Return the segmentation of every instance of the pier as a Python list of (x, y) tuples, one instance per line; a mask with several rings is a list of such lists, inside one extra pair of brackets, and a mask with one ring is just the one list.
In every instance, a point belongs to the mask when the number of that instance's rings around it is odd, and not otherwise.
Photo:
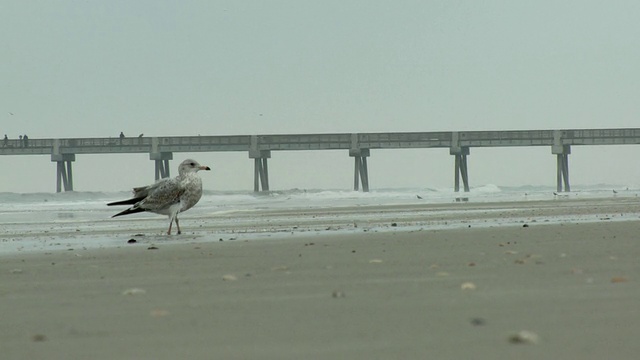
[(254, 191), (269, 191), (268, 161), (272, 152), (308, 150), (346, 150), (344, 154), (354, 158), (354, 190), (370, 191), (367, 160), (371, 155), (371, 149), (394, 149), (447, 148), (454, 159), (454, 191), (459, 192), (461, 187), (467, 193), (470, 189), (467, 163), (472, 148), (491, 147), (521, 147), (542, 146), (549, 147), (551, 155), (556, 155), (557, 170), (556, 181), (558, 192), (570, 191), (569, 172), (569, 158), (572, 146), (589, 145), (625, 145), (640, 144), (640, 128), (618, 129), (585, 129), (494, 131), (424, 132), (353, 133), (214, 136), (199, 136), (107, 138), (28, 139), (28, 144), (21, 139), (9, 139), (0, 144), (0, 155), (51, 155), (51, 161), (56, 163), (56, 191), (73, 191), (73, 177), (72, 166), (77, 154), (148, 153), (150, 160), (155, 161), (155, 179), (170, 177), (170, 162), (173, 158), (173, 153), (186, 152), (246, 152), (254, 162)]

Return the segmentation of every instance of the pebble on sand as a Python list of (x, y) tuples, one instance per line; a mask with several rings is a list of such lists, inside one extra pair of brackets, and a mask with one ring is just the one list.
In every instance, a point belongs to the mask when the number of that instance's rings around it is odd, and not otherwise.
[(42, 342), (47, 340), (47, 337), (45, 335), (41, 334), (36, 334), (32, 336), (32, 341), (37, 342)]

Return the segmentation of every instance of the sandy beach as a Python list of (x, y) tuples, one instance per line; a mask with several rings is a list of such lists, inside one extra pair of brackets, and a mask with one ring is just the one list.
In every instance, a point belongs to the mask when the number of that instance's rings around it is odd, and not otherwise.
[[(585, 202), (556, 202), (467, 205), (451, 214), (438, 212), (438, 219), (428, 219), (429, 207), (400, 206), (357, 211), (378, 211), (381, 219), (378, 224), (359, 224), (348, 231), (330, 230), (348, 225), (351, 212), (341, 208), (332, 223), (285, 221), (292, 214), (269, 217), (274, 231), (263, 237), (244, 236), (252, 227), (242, 222), (221, 237), (214, 219), (210, 228), (206, 216), (182, 220), (183, 227), (201, 225), (197, 230), (180, 237), (138, 236), (135, 243), (126, 243), (137, 230), (129, 227), (113, 234), (71, 234), (77, 242), (97, 236), (112, 237), (118, 246), (54, 248), (3, 254), (0, 259), (0, 303), (1, 313), (0, 344), (2, 359), (475, 359), (636, 359), (640, 346), (634, 337), (640, 330), (639, 210), (634, 201), (596, 200)], [(507, 224), (477, 226), (487, 220), (511, 217)], [(446, 229), (430, 225), (454, 220), (463, 225)], [(307, 219), (321, 219), (320, 213), (310, 212)], [(266, 220), (252, 229), (265, 229)], [(300, 232), (299, 226), (315, 231)]]

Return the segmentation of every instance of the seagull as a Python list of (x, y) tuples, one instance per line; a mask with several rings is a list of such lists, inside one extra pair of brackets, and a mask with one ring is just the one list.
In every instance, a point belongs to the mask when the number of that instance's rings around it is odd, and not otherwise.
[(195, 205), (200, 199), (202, 195), (202, 181), (196, 173), (201, 170), (210, 170), (209, 166), (201, 166), (197, 161), (190, 159), (186, 159), (179, 165), (177, 177), (162, 179), (151, 185), (133, 188), (133, 198), (126, 200), (116, 202), (108, 203), (107, 206), (122, 205), (134, 205), (129, 208), (112, 216), (114, 217), (147, 211), (168, 216), (170, 221), (167, 235), (171, 235), (172, 225), (175, 220), (178, 235), (182, 233), (179, 226), (178, 213), (186, 211)]

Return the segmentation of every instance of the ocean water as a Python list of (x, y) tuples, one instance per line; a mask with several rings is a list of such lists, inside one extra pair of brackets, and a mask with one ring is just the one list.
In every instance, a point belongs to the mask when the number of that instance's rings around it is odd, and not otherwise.
[[(329, 230), (340, 231), (361, 230), (363, 226), (374, 228), (400, 220), (407, 226), (425, 226), (418, 219), (422, 214), (415, 213), (410, 208), (433, 203), (434, 208), (428, 209), (430, 218), (446, 218), (448, 213), (462, 210), (438, 207), (437, 205), (457, 203), (478, 204), (549, 200), (614, 198), (621, 199), (638, 197), (640, 189), (606, 184), (580, 187), (577, 191), (555, 194), (555, 188), (536, 186), (507, 187), (488, 185), (472, 188), (470, 192), (455, 192), (450, 189), (415, 188), (411, 189), (379, 189), (366, 193), (347, 190), (298, 189), (258, 193), (242, 191), (206, 191), (198, 204), (180, 216), (183, 235), (180, 239), (200, 238), (230, 240), (248, 236), (263, 236), (276, 233), (294, 233), (301, 235)], [(70, 248), (121, 245), (125, 239), (145, 237), (145, 242), (168, 241), (165, 232), (169, 222), (165, 216), (147, 213), (137, 214), (112, 219), (112, 215), (126, 207), (106, 207), (108, 202), (129, 198), (130, 192), (69, 192), (65, 193), (0, 193), (0, 253), (32, 249), (38, 250), (66, 247)], [(433, 221), (429, 225), (443, 227), (464, 225), (453, 220)], [(393, 210), (379, 212), (380, 207)]]

